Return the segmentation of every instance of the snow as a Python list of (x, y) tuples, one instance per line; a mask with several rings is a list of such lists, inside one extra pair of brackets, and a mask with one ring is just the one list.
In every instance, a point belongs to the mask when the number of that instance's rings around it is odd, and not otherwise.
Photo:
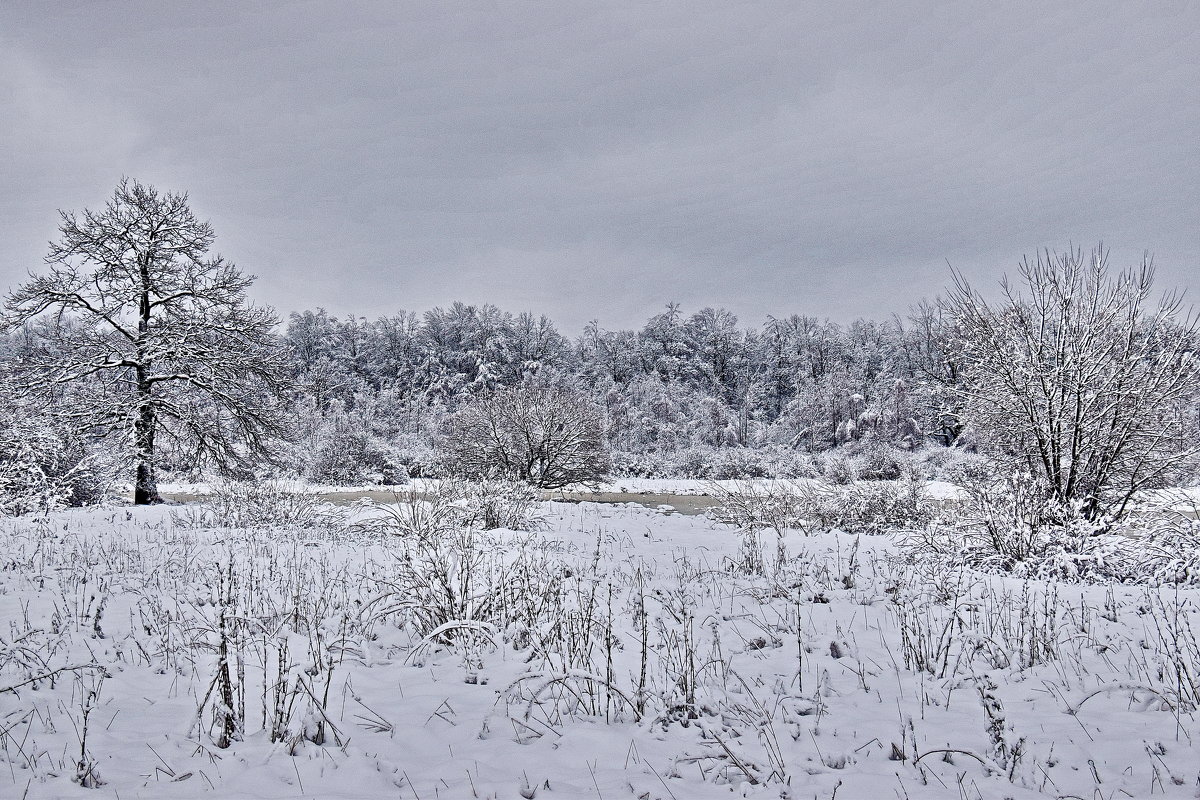
[(1200, 486), (1152, 490), (1145, 493), (1146, 501), (1159, 504), (1166, 508), (1179, 512), (1197, 516), (1200, 511)]
[[(638, 506), (550, 502), (543, 531), (478, 534), (485, 547), (473, 553), (446, 550), (451, 573), (483, 580), (516, 563), (532, 565), (523, 576), (507, 572), (513, 592), (545, 589), (549, 611), (529, 611), (536, 625), (503, 624), (484, 607), (501, 593), (478, 581), (460, 597), (468, 614), (449, 645), (436, 627), (420, 635), (400, 610), (413, 594), (386, 594), (400, 580), (404, 542), (363, 533), (195, 530), (176, 525), (167, 507), (73, 511), (0, 523), (0, 675), (0, 722), (0, 796), (9, 797), (623, 798), (1036, 797), (1194, 797), (1200, 778), (1194, 692), (1170, 668), (1198, 666), (1183, 623), (1199, 626), (1198, 592), (1044, 584), (935, 569), (901, 560), (889, 538), (832, 534), (785, 537), (786, 562), (775, 564), (775, 534), (763, 535), (766, 575), (740, 570), (742, 535), (699, 516), (664, 515)], [(198, 720), (197, 709), (217, 674), (217, 627), (222, 606), (249, 630), (243, 651), (244, 731), (226, 750), (215, 746), (211, 701)], [(278, 654), (285, 644), (291, 660), (284, 682), (329, 694), (324, 708), (296, 693), (283, 742), (270, 741), (262, 705), (277, 681)], [(703, 482), (620, 481), (612, 491), (684, 494)], [(86, 752), (102, 785), (90, 790), (74, 782), (89, 694)], [(644, 715), (636, 713), (642, 641), (639, 604), (648, 624)], [(222, 583), (232, 575), (237, 602), (221, 606)], [(83, 667), (31, 685), (19, 684), (62, 667)], [(514, 594), (505, 601), (516, 607), (535, 596)], [(312, 739), (324, 721), (326, 743)]]

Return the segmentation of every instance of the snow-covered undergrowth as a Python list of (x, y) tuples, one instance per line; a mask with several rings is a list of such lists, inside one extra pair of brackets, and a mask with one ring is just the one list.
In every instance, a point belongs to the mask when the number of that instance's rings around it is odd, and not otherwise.
[(844, 487), (823, 481), (798, 481), (763, 483), (712, 484), (711, 493), (718, 503), (707, 513), (710, 518), (745, 530), (772, 529), (778, 534), (788, 529), (798, 529), (808, 533), (837, 530), (876, 534), (928, 527), (942, 512), (942, 506), (924, 482), (912, 479), (897, 481), (855, 482)]
[(877, 797), (1194, 797), (1200, 784), (1196, 713), (1200, 697), (1200, 611), (1197, 591), (1023, 581), (902, 559), (887, 536), (784, 533), (780, 547), (699, 517), (668, 516), (640, 508), (552, 503), (534, 532), (465, 530), (450, 516), (306, 530), (213, 528), (177, 524), (166, 509), (76, 511), (4, 521), (0, 530), (0, 614), (0, 796), (533, 798)]
[(964, 501), (950, 504), (922, 525), (910, 526), (900, 537), (909, 552), (952, 568), (967, 567), (980, 571), (1044, 580), (1062, 579), (1078, 582), (1200, 587), (1200, 509), (1186, 492), (1145, 497), (1130, 506), (1126, 515), (1117, 521), (1107, 517), (1088, 519), (1077, 504), (1069, 505), (1046, 500), (1043, 490), (1031, 491), (1026, 479), (1017, 476), (1006, 482), (973, 487)]

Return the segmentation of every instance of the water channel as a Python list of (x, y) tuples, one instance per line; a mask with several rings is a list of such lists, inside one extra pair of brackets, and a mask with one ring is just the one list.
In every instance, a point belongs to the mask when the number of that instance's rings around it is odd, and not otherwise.
[[(604, 504), (631, 504), (666, 513), (676, 513), (688, 516), (700, 516), (719, 502), (713, 496), (660, 493), (585, 492), (554, 492), (543, 492), (543, 499), (571, 503), (590, 502)], [(384, 490), (363, 490), (320, 493), (318, 498), (336, 505), (349, 505), (365, 499), (378, 503), (394, 503), (398, 500), (396, 492)], [(206, 496), (201, 494), (163, 492), (163, 498), (169, 502), (190, 503), (202, 501)]]

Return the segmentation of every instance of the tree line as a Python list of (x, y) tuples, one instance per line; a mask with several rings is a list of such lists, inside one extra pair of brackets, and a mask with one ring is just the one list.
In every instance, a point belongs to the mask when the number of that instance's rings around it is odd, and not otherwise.
[[(1196, 456), (1197, 324), (1178, 296), (1154, 297), (1152, 264), (1114, 272), (1102, 249), (1045, 254), (1021, 266), (993, 302), (958, 277), (943, 297), (881, 321), (861, 319), (845, 325), (798, 314), (746, 327), (727, 309), (706, 307), (689, 313), (673, 303), (635, 329), (608, 330), (593, 322), (576, 338), (565, 336), (547, 316), (465, 303), (377, 318), (335, 317), (320, 309), (292, 313), (284, 323), (248, 297), (253, 278), (211, 251), (216, 237), (210, 225), (192, 214), (187, 196), (124, 180), (102, 210), (63, 213), (43, 272), (8, 293), (2, 371), (6, 439), (0, 445), (0, 493), (30, 497), (39, 473), (46, 498), (87, 500), (80, 476), (129, 467), (136, 503), (156, 501), (158, 476), (292, 474), (327, 483), (393, 482), (453, 472), (475, 448), (456, 446), (453, 433), (495, 424), (478, 413), (499, 395), (525, 392), (569, 398), (577, 418), (594, 419), (603, 464), (620, 475), (750, 477), (801, 469), (806, 457), (841, 447), (984, 449), (992, 457), (1039, 475), (1057, 499), (1084, 498), (1094, 513), (1122, 508), (1136, 488), (1180, 479)], [(537, 403), (498, 413), (527, 419)]]

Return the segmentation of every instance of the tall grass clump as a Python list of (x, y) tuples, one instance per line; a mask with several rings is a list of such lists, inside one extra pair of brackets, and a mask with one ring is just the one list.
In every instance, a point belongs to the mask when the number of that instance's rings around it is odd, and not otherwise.
[(221, 481), (214, 485), (212, 493), (196, 504), (172, 513), (172, 517), (176, 525), (187, 528), (276, 529), (292, 531), (326, 531), (343, 527), (344, 515), (333, 505), (322, 500), (318, 494), (301, 490), (285, 482), (274, 481), (252, 482)]

